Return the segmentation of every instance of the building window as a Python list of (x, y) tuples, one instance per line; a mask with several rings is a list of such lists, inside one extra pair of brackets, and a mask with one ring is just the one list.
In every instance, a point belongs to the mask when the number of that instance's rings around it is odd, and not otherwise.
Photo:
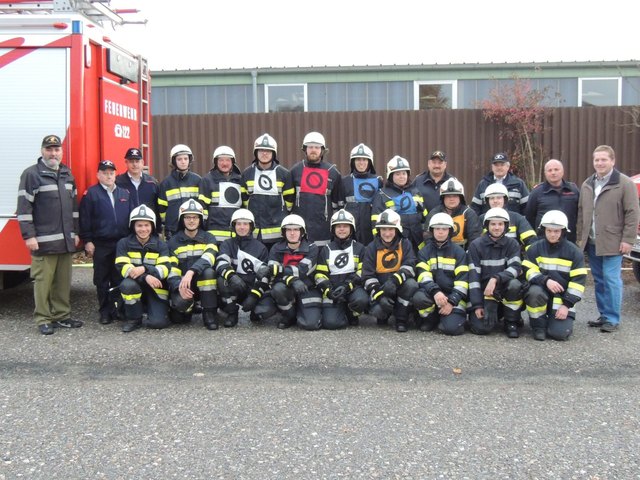
[(418, 110), (435, 109), (453, 109), (457, 108), (457, 81), (445, 81), (421, 82), (414, 82), (414, 109)]
[(580, 78), (578, 90), (578, 106), (621, 106), (621, 77), (615, 78)]
[(307, 88), (306, 84), (282, 84), (278, 85), (265, 85), (266, 92), (265, 97), (265, 108), (268, 113), (279, 112), (302, 112), (307, 111)]

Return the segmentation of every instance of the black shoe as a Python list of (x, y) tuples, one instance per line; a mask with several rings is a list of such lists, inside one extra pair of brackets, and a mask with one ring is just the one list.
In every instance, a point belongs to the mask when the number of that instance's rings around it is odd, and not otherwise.
[(619, 327), (618, 324), (614, 324), (610, 322), (604, 322), (600, 329), (601, 332), (610, 333), (617, 331)]
[(128, 320), (123, 324), (122, 328), (122, 332), (126, 333), (131, 332), (141, 327), (142, 322), (139, 318), (138, 320)]
[(82, 321), (77, 320), (69, 318), (69, 319), (60, 320), (53, 323), (53, 326), (56, 328), (60, 327), (61, 328), (78, 328), (82, 327), (83, 323)]
[(606, 322), (607, 324), (607, 320), (605, 317), (601, 316), (597, 318), (599, 319), (593, 320), (589, 320), (588, 322), (588, 326), (593, 327), (602, 327)]
[(534, 329), (533, 334), (533, 338), (538, 341), (544, 341), (546, 338), (546, 334), (545, 330), (541, 329)]
[(505, 329), (506, 327), (506, 331), (508, 338), (519, 338), (520, 334), (519, 335), (519, 330), (517, 324), (513, 323), (507, 323)]
[(396, 327), (395, 325), (396, 332), (398, 332), (403, 333), (408, 331), (407, 324), (403, 322), (396, 322)]
[(100, 324), (105, 325), (112, 323), (113, 321), (112, 315), (111, 315), (108, 313), (101, 313), (100, 315), (99, 322)]
[(262, 320), (262, 318), (257, 314), (255, 312), (251, 312), (250, 315), (250, 321), (253, 323), (260, 323)]
[(46, 324), (41, 324), (38, 326), (39, 332), (43, 335), (50, 335), (54, 334), (55, 331), (53, 325), (49, 323), (44, 323)]

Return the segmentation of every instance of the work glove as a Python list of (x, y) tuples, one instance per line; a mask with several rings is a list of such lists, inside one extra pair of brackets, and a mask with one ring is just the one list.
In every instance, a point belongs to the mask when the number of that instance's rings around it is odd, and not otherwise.
[(270, 277), (271, 270), (268, 265), (264, 263), (260, 265), (256, 271), (256, 278), (259, 280)]
[(334, 301), (334, 303), (346, 301), (346, 297), (348, 293), (348, 288), (344, 285), (339, 285), (332, 288), (327, 297)]
[(259, 300), (259, 299), (254, 293), (248, 295), (242, 303), (242, 309), (244, 312), (248, 312), (253, 311), (253, 310), (256, 306)]
[(308, 292), (308, 288), (304, 282), (301, 279), (297, 278), (291, 282), (291, 286), (294, 290), (297, 295), (301, 295), (307, 292)]
[(385, 295), (384, 295), (380, 298), (379, 303), (380, 306), (386, 314), (392, 314), (393, 312), (395, 302), (391, 299)]
[(484, 311), (483, 324), (487, 329), (493, 329), (496, 324), (498, 320), (498, 303), (494, 301), (485, 301), (484, 307)]
[(386, 281), (385, 282), (382, 287), (385, 296), (393, 298), (397, 296), (397, 286), (398, 288), (397, 279), (396, 281), (394, 276)]
[(230, 289), (235, 296), (239, 296), (240, 295), (247, 290), (248, 287), (245, 281), (237, 274), (233, 274), (227, 281), (227, 283)]

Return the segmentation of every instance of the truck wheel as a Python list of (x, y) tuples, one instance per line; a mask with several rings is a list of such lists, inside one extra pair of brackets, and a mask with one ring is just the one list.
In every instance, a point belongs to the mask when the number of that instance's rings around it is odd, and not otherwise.
[(636, 261), (632, 262), (632, 266), (634, 275), (637, 281), (640, 282), (640, 262), (634, 262)]

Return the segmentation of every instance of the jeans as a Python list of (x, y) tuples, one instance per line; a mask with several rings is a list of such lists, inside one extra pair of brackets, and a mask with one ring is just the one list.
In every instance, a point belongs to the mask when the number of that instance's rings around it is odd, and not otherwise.
[(598, 310), (601, 316), (606, 318), (608, 322), (619, 325), (621, 310), (623, 289), (623, 285), (621, 273), (622, 255), (606, 256), (597, 256), (595, 252), (595, 244), (588, 243), (586, 249), (595, 285), (595, 295)]

